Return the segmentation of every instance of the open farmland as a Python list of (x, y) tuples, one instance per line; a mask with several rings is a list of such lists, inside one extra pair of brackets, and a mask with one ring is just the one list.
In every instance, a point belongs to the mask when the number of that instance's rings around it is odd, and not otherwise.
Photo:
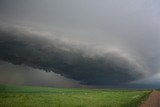
[(146, 98), (150, 92), (151, 91), (130, 90), (126, 90), (98, 89), (80, 89), (74, 88), (70, 89), (52, 88), (38, 87), (20, 86), (0, 85), (0, 107), (26, 107), (26, 106), (30, 107), (32, 106), (41, 107), (45, 106), (46, 107), (137, 107), (140, 103), (140, 102)]

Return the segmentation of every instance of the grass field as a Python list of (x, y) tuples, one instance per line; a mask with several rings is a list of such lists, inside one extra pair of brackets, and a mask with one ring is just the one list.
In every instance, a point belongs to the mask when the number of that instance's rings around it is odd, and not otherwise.
[(0, 85), (0, 107), (137, 107), (140, 103), (150, 92), (151, 91), (126, 90), (98, 89), (74, 89), (50, 88), (41, 87), (17, 86), (4, 85)]

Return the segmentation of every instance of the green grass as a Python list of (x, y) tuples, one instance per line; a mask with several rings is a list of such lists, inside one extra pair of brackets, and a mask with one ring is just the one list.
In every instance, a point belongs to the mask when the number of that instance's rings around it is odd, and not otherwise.
[(0, 107), (137, 107), (144, 98), (149, 95), (150, 91), (131, 90), (127, 90), (97, 89), (74, 89), (50, 88), (41, 87), (17, 86), (4, 85), (0, 85)]

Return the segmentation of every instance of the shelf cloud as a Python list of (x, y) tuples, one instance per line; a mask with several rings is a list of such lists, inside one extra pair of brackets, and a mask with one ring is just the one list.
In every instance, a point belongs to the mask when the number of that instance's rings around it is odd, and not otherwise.
[(149, 81), (146, 83), (152, 83), (160, 77), (155, 75), (159, 74), (160, 58), (160, 19), (159, 11), (160, 3), (158, 0), (124, 0), (120, 1), (116, 0), (83, 0), (79, 1), (71, 0), (26, 0), (16, 0), (12, 1), (8, 0), (0, 0), (0, 59), (16, 66), (26, 66), (46, 72), (53, 72), (65, 78), (68, 78), (77, 81), (82, 85), (109, 86), (113, 86), (136, 83), (140, 82), (146, 84), (144, 81)]
[(46, 71), (51, 71), (62, 75), (62, 76), (80, 81), (81, 84), (98, 85), (112, 85), (123, 84), (143, 77), (144, 72), (142, 70), (141, 66), (125, 53), (118, 50), (113, 49), (109, 49), (105, 52), (98, 53), (98, 50), (103, 51), (97, 48), (94, 49), (91, 45), (84, 44), (80, 42), (66, 40), (59, 38), (41, 35), (35, 32), (27, 30), (23, 30), (16, 28), (13, 29), (7, 28), (3, 29), (0, 29), (0, 51), (1, 49), (0, 58), (2, 60), (7, 61), (17, 65), (26, 65), (31, 67), (36, 68), (42, 69)]

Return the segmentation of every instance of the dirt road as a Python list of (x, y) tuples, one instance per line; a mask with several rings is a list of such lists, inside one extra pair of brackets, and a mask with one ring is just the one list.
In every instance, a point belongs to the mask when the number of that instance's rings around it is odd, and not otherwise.
[(151, 93), (146, 101), (144, 101), (140, 107), (160, 107), (160, 91), (153, 90), (153, 92)]

